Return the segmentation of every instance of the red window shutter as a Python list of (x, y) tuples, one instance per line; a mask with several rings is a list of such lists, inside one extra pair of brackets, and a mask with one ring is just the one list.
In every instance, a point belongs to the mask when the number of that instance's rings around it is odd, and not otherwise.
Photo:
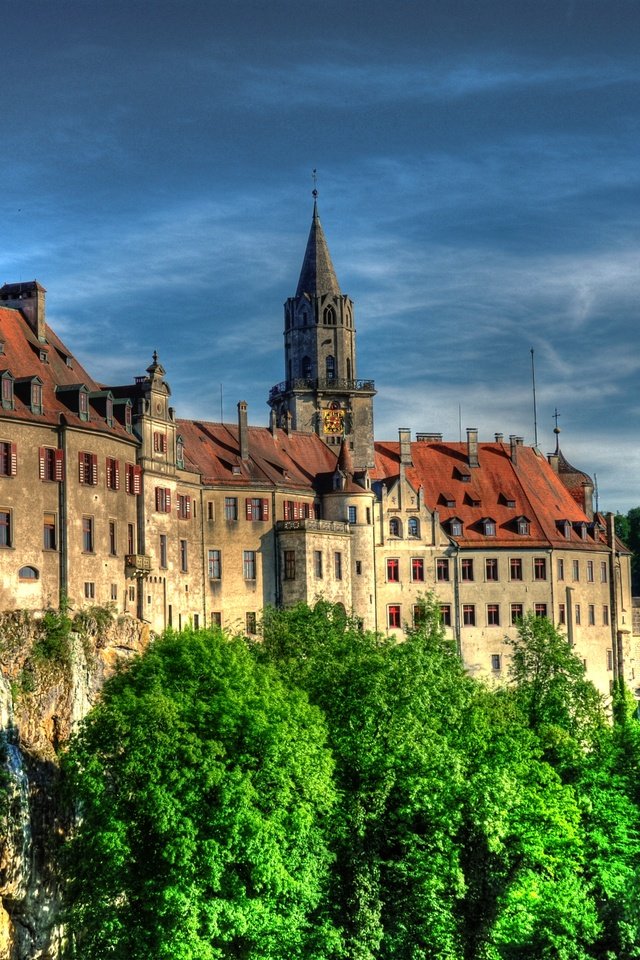
[(185, 509), (186, 517), (189, 518), (191, 517), (191, 498), (190, 496), (186, 496), (185, 501)]
[(262, 520), (269, 520), (269, 502), (267, 498), (263, 498), (262, 503)]
[(11, 476), (15, 476), (17, 472), (17, 448), (15, 443), (11, 443), (10, 446), (9, 473)]
[(171, 510), (171, 491), (167, 488), (165, 491), (165, 512), (170, 514)]
[(91, 454), (91, 481), (92, 485), (97, 485), (98, 481), (98, 472), (97, 459), (98, 459), (96, 454)]
[(284, 504), (284, 517), (285, 521), (289, 520), (291, 519), (290, 512), (290, 501), (285, 501)]
[(80, 484), (85, 483), (85, 466), (83, 453), (79, 452), (78, 456), (79, 460), (79, 480)]
[(61, 482), (64, 478), (64, 451), (60, 449), (56, 449), (55, 454), (55, 480)]
[(161, 496), (162, 498), (161, 488), (156, 487), (155, 491), (156, 511), (159, 511), (161, 507)]
[(40, 480), (45, 480), (45, 451), (43, 447), (39, 447), (39, 476)]
[(133, 493), (137, 495), (141, 493), (141, 487), (142, 467), (135, 465), (133, 468)]
[(113, 460), (113, 474), (114, 472), (113, 481), (115, 490), (119, 490), (120, 486), (120, 479), (119, 460)]
[(246, 498), (246, 519), (251, 521), (252, 517), (252, 506), (250, 498)]
[(156, 432), (154, 432), (153, 437), (153, 446), (154, 452), (158, 452), (159, 448), (159, 434)]

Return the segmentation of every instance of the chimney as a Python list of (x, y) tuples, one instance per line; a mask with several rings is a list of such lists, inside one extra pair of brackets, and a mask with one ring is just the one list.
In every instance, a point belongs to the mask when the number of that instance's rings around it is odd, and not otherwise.
[(269, 429), (271, 433), (274, 438), (276, 437), (277, 423), (277, 416), (275, 410), (272, 408), (270, 412), (269, 421)]
[(40, 342), (46, 342), (46, 326), (45, 322), (46, 290), (34, 279), (33, 281), (21, 283), (4, 284), (0, 289), (0, 304), (9, 307), (19, 309)]
[(513, 465), (517, 464), (517, 449), (522, 443), (522, 438), (511, 434), (509, 438), (510, 442), (510, 454)]
[(495, 442), (498, 443), (502, 443), (503, 441), (503, 436), (505, 436), (501, 433), (496, 432), (495, 435)]
[(559, 470), (559, 456), (557, 452), (552, 454), (548, 454), (547, 458), (550, 465), (555, 473), (558, 474)]
[(292, 428), (292, 416), (291, 412), (287, 410), (285, 414), (285, 424), (284, 429), (287, 435), (291, 434)]
[(411, 443), (411, 432), (409, 428), (399, 428), (400, 463), (405, 466), (412, 466)]
[(479, 467), (478, 450), (478, 433), (477, 428), (467, 428), (468, 464), (470, 468)]
[(238, 412), (238, 429), (240, 453), (240, 457), (242, 461), (248, 460), (249, 456), (248, 436), (247, 413), (247, 403), (244, 401), (240, 401), (237, 406)]

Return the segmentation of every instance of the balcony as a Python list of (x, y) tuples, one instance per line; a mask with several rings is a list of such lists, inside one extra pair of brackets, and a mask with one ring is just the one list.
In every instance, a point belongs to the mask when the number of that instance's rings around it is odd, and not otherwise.
[(149, 575), (151, 571), (151, 559), (149, 556), (133, 554), (125, 556), (125, 572), (127, 576), (137, 578), (143, 578)]
[(269, 402), (275, 400), (282, 395), (297, 391), (315, 391), (364, 393), (375, 394), (375, 384), (373, 380), (353, 380), (341, 378), (324, 379), (298, 378), (291, 380), (286, 380), (272, 387), (269, 394)]
[(323, 533), (337, 533), (343, 535), (350, 533), (350, 525), (346, 522), (338, 521), (303, 518), (304, 519), (280, 521), (276, 521), (276, 530), (279, 532), (301, 530), (308, 532)]

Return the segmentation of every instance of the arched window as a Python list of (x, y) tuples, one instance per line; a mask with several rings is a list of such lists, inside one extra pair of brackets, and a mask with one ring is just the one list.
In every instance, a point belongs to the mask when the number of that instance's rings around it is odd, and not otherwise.
[(389, 522), (389, 532), (390, 536), (395, 537), (402, 537), (402, 529), (400, 520), (396, 517), (392, 517)]
[(20, 580), (25, 580), (34, 581), (39, 579), (39, 571), (35, 567), (29, 566), (23, 566), (19, 571), (18, 575)]
[(326, 357), (326, 379), (331, 380), (335, 379), (336, 375), (335, 366), (335, 357), (331, 355)]
[(323, 315), (323, 324), (327, 325), (336, 326), (336, 313), (335, 308), (331, 305), (324, 308)]
[(310, 357), (306, 356), (302, 358), (301, 369), (301, 375), (303, 379), (307, 379), (311, 377), (311, 361)]
[(415, 517), (410, 517), (408, 520), (408, 535), (411, 537), (419, 537), (420, 531), (420, 527), (418, 519)]

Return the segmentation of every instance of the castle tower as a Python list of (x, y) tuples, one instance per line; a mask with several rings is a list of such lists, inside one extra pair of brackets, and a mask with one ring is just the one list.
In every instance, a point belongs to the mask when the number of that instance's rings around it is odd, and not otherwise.
[(376, 391), (372, 380), (357, 380), (356, 361), (356, 337), (353, 302), (340, 289), (314, 199), (312, 223), (295, 296), (286, 301), (284, 310), (285, 370), (286, 380), (270, 389), (269, 404), (275, 412), (280, 426), (284, 426), (289, 413), (293, 430), (317, 433), (327, 444), (339, 447), (345, 439), (351, 448), (356, 470), (373, 466), (373, 398)]

